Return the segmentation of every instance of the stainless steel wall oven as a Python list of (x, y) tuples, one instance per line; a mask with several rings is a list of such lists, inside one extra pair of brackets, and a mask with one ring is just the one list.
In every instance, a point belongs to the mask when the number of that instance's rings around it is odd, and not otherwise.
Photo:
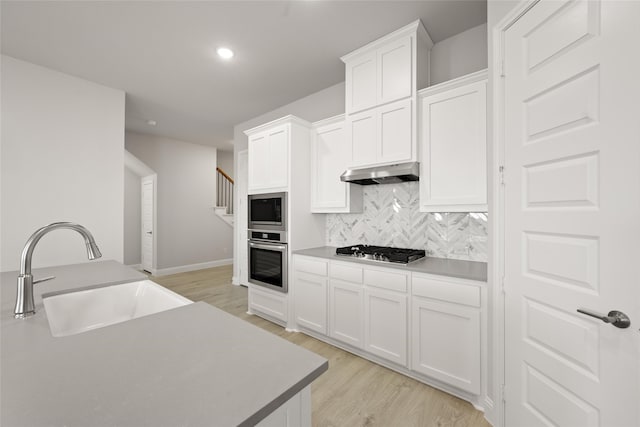
[(287, 233), (287, 193), (268, 193), (270, 194), (249, 195), (248, 211), (249, 226), (248, 233), (248, 261), (249, 283), (261, 286), (284, 293), (288, 293), (288, 256)]

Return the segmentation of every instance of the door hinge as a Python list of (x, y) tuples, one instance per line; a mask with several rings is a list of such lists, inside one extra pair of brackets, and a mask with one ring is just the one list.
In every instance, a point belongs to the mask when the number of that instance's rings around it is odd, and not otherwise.
[(504, 174), (504, 166), (500, 165), (502, 166), (499, 166), (499, 175), (500, 183), (501, 185), (505, 185)]
[(500, 395), (501, 393), (501, 398), (502, 402), (506, 402), (506, 385), (504, 384), (501, 385), (501, 390)]
[(505, 77), (506, 76), (505, 69), (505, 63), (504, 59), (501, 59), (500, 62), (500, 75), (501, 77)]
[(501, 278), (501, 291), (503, 295), (506, 295), (505, 281), (505, 277), (503, 275)]

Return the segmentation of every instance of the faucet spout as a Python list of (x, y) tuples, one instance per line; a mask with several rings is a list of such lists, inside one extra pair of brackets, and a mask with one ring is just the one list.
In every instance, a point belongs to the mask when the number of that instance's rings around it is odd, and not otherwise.
[(20, 273), (17, 280), (17, 287), (16, 304), (14, 314), (16, 318), (25, 318), (35, 314), (35, 307), (33, 295), (33, 289), (34, 281), (31, 272), (32, 256), (36, 245), (43, 236), (53, 230), (63, 228), (73, 230), (81, 234), (85, 241), (88, 258), (92, 260), (101, 257), (102, 255), (91, 233), (84, 227), (78, 224), (69, 222), (58, 222), (50, 224), (39, 229), (34, 232), (27, 241), (23, 249), (21, 257)]

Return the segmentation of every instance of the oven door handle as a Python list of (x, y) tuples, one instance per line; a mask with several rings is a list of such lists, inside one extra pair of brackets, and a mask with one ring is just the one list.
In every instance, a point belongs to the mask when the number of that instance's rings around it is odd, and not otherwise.
[(279, 245), (267, 244), (257, 243), (250, 241), (248, 246), (253, 247), (258, 249), (273, 250), (279, 250), (283, 252), (287, 250), (287, 245)]

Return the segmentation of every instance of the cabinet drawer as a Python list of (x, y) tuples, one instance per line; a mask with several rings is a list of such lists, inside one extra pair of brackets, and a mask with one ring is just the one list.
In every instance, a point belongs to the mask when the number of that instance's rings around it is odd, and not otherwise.
[(399, 273), (377, 270), (369, 270), (367, 268), (364, 272), (364, 284), (377, 287), (384, 289), (392, 290), (402, 292), (407, 292), (408, 275), (404, 273)]
[(250, 309), (264, 314), (278, 320), (285, 322), (287, 321), (287, 307), (285, 294), (275, 294), (277, 293), (251, 287), (249, 290), (249, 303)]
[(412, 295), (418, 296), (476, 307), (480, 307), (480, 288), (475, 286), (423, 277), (414, 275), (412, 279)]
[(327, 276), (327, 262), (316, 259), (309, 258), (297, 256), (295, 262), (295, 267), (296, 271), (304, 272), (322, 276)]
[(342, 280), (349, 282), (356, 283), (362, 283), (362, 268), (360, 267), (342, 264), (330, 263), (329, 268), (329, 277)]

